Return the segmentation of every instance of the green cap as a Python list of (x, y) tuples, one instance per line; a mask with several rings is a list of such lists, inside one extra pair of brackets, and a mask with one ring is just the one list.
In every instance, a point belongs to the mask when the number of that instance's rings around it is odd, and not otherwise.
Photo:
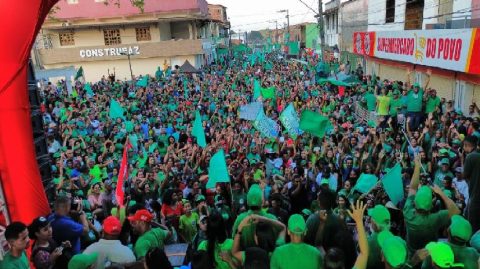
[(479, 251), (480, 253), (480, 231), (478, 231), (471, 237), (470, 242), (470, 246), (476, 249), (478, 253)]
[(450, 246), (447, 244), (443, 242), (432, 242), (428, 244), (427, 243), (426, 248), (430, 255), (433, 263), (439, 267), (443, 268), (462, 267), (463, 267), (463, 264), (458, 264), (460, 263), (455, 264), (454, 261), (454, 254)]
[(450, 235), (459, 239), (465, 242), (469, 240), (472, 235), (472, 227), (470, 223), (466, 219), (459, 215), (453, 215), (451, 219), (450, 231)]
[(329, 179), (323, 178), (322, 177), (320, 184), (321, 185), (325, 185), (323, 184), (329, 185)]
[(261, 206), (262, 204), (262, 198), (263, 196), (262, 191), (259, 185), (257, 184), (255, 184), (250, 187), (250, 188), (247, 195), (247, 205), (250, 206)]
[(443, 148), (439, 150), (439, 153), (442, 154), (447, 154), (449, 152), (448, 149)]
[(306, 223), (304, 219), (301, 215), (297, 214), (294, 214), (289, 218), (288, 223), (288, 230), (292, 233), (298, 235), (304, 234), (306, 230)]
[(449, 165), (450, 163), (448, 158), (443, 158), (441, 161), (441, 165)]
[(368, 214), (377, 225), (388, 229), (388, 228), (390, 224), (390, 213), (386, 207), (382, 205), (377, 205), (373, 208), (368, 210)]
[(313, 213), (308, 209), (306, 208), (302, 210), (302, 214), (307, 215), (305, 216), (309, 216)]
[(420, 84), (418, 83), (414, 83), (413, 87), (414, 86), (415, 87), (419, 87), (420, 89)]
[(205, 201), (206, 200), (204, 195), (201, 194), (196, 197), (195, 202), (197, 202), (197, 203), (201, 201)]
[(430, 210), (432, 207), (432, 200), (433, 196), (432, 191), (429, 186), (423, 186), (418, 189), (418, 190), (415, 196), (415, 205), (417, 209)]
[(400, 95), (400, 91), (397, 89), (396, 88), (393, 92), (394, 95)]
[(452, 143), (457, 145), (461, 145), (463, 143), (458, 139), (454, 139), (452, 142)]
[(86, 269), (95, 263), (97, 259), (98, 255), (97, 253), (94, 253), (90, 254), (78, 254), (72, 257), (68, 264), (68, 269)]
[(386, 230), (379, 233), (377, 239), (382, 251), (384, 257), (387, 263), (392, 267), (396, 268), (402, 265), (406, 262), (407, 258), (407, 249), (405, 241), (401, 238), (393, 235), (390, 231)]
[(376, 126), (376, 125), (375, 121), (371, 120), (370, 119), (367, 123), (368, 126), (372, 128), (375, 128)]

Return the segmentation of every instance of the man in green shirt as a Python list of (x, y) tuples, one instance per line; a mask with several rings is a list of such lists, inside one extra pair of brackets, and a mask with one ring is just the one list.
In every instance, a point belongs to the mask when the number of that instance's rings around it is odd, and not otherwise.
[(372, 89), (369, 89), (364, 96), (367, 106), (367, 110), (371, 112), (374, 112), (376, 108), (376, 98), (375, 94), (374, 94)]
[[(418, 82), (413, 84), (413, 89), (410, 90), (407, 95), (407, 117), (410, 118), (409, 126), (412, 131), (416, 130), (422, 121), (424, 116), (422, 110), (423, 101), (424, 97), (424, 88), (427, 88), (430, 80), (431, 71), (427, 70), (427, 76), (426, 83), (423, 89)], [(410, 82), (410, 75), (411, 71), (408, 69), (407, 77), (407, 81)]]
[[(454, 215), (451, 220), (451, 224), (448, 230), (448, 240), (447, 244), (451, 247), (454, 255), (454, 262), (464, 264), (464, 269), (477, 269), (478, 267), (479, 254), (474, 248), (466, 246), (472, 234), (472, 226), (466, 219), (458, 215)], [(432, 268), (432, 262), (431, 258), (427, 258), (423, 264), (422, 269), (428, 269)]]
[(135, 244), (134, 248), (134, 252), (138, 260), (142, 259), (150, 249), (155, 248), (164, 248), (164, 242), (170, 235), (171, 237), (171, 232), (160, 228), (151, 228), (150, 222), (153, 220), (153, 216), (148, 210), (144, 209), (140, 209), (132, 216), (128, 217), (128, 221), (129, 220), (135, 233), (139, 234), (139, 237)]
[(373, 231), (368, 238), (369, 253), (368, 260), (367, 268), (382, 268), (383, 265), (380, 246), (378, 242), (378, 234), (384, 231), (389, 231), (390, 227), (390, 213), (386, 207), (382, 205), (377, 205), (368, 211), (368, 214), (371, 218), (371, 223)]
[(403, 105), (400, 96), (400, 91), (398, 90), (394, 90), (393, 95), (393, 97), (390, 102), (390, 108), (389, 115), (392, 117), (396, 117), (401, 110)]
[(432, 89), (427, 96), (426, 101), (426, 109), (425, 111), (427, 114), (432, 113), (438, 113), (440, 109), (441, 100), (440, 99), (437, 95), (436, 90)]
[(187, 243), (190, 243), (197, 232), (197, 224), (199, 220), (199, 216), (196, 212), (192, 212), (192, 207), (189, 201), (184, 204), (185, 215), (184, 213), (180, 218), (179, 223), (179, 230), (180, 234)]
[(6, 253), (2, 260), (0, 260), (0, 269), (28, 269), (30, 268), (28, 259), (25, 251), (29, 244), (29, 234), (26, 225), (20, 222), (14, 222), (7, 226), (4, 236), (7, 241), (10, 247), (10, 251)]
[(291, 239), (291, 242), (285, 245), (276, 248), (271, 257), (271, 269), (292, 269), (296, 268), (309, 269), (317, 269), (323, 267), (322, 257), (319, 250), (314, 247), (303, 242), (303, 237), (306, 231), (306, 224), (304, 218), (298, 214), (293, 214), (288, 221), (288, 233)]
[[(263, 198), (263, 192), (258, 184), (253, 184), (250, 188), (247, 194), (247, 205), (249, 208), (249, 210), (239, 215), (236, 219), (233, 226), (232, 233), (232, 237), (234, 237), (237, 231), (239, 225), (243, 219), (250, 215), (254, 214), (276, 220), (276, 218), (274, 215), (267, 213), (262, 210)], [(251, 224), (243, 228), (241, 240), (241, 245), (245, 248), (252, 247), (256, 246), (254, 237), (255, 235), (255, 224)]]
[[(414, 172), (410, 183), (407, 200), (404, 206), (403, 211), (407, 234), (406, 238), (409, 254), (412, 255), (416, 250), (424, 248), (428, 242), (437, 241), (438, 237), (438, 233), (440, 229), (448, 224), (450, 217), (460, 214), (460, 211), (454, 202), (444, 194), (442, 190), (436, 184), (434, 187), (424, 186), (418, 188), (420, 175), (420, 169), (421, 165), (419, 156), (417, 155), (415, 162)], [(430, 212), (433, 207), (432, 200), (434, 191), (444, 203), (447, 210), (442, 210), (434, 213)]]
[(463, 264), (459, 263), (455, 263), (455, 258), (454, 253), (451, 248), (447, 243), (441, 242), (431, 242), (425, 247), (431, 257), (432, 263), (433, 268), (437, 269), (450, 268), (464, 268)]

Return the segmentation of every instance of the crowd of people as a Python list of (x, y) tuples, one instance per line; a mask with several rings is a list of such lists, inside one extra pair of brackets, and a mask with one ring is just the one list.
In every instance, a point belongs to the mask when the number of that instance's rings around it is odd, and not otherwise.
[[(346, 87), (325, 78), (324, 65), (316, 55), (302, 54), (302, 61), (290, 61), (276, 53), (262, 54), (259, 60), (252, 62), (246, 53), (232, 53), (213, 64), (202, 68), (198, 74), (187, 74), (166, 66), (148, 79), (148, 86), (139, 86), (133, 81), (121, 81), (109, 76), (91, 85), (77, 81), (72, 91), (62, 83), (45, 85), (42, 90), (44, 119), (48, 138), (48, 150), (54, 161), (52, 168), (55, 190), (52, 215), (38, 217), (30, 223), (12, 222), (4, 232), (11, 249), (0, 262), (1, 269), (22, 269), (34, 266), (38, 269), (173, 268), (164, 246), (180, 243), (188, 244), (182, 267), (195, 269), (214, 268), (332, 269), (353, 268), (479, 268), (480, 234), (480, 155), (477, 148), (480, 135), (479, 109), (474, 102), (465, 114), (454, 109), (451, 100), (439, 99), (435, 90), (428, 87), (429, 73), (425, 85), (412, 83), (409, 70), (405, 70), (405, 80), (397, 81), (363, 74), (362, 67), (351, 73), (349, 65), (341, 65), (339, 72), (354, 79)], [(305, 110), (315, 111), (329, 118), (330, 123), (323, 138), (305, 131), (297, 136), (289, 134), (279, 121), (280, 114), (291, 103), (298, 114)], [(279, 137), (264, 137), (249, 121), (239, 117), (239, 108), (257, 100), (263, 102), (264, 115), (280, 124)], [(220, 149), (224, 150), (231, 182), (217, 183), (213, 189), (207, 188), (210, 158)], [(399, 162), (404, 198), (399, 202), (392, 199), (382, 186), (382, 178)], [(117, 201), (116, 191), (123, 150), (127, 147), (128, 166), (123, 187), (125, 200)], [(200, 113), (207, 146), (200, 146), (192, 132), (196, 111)], [(275, 97), (254, 99), (255, 81), (259, 81), (262, 88), (275, 88)], [(122, 115), (112, 118), (112, 102), (117, 102), (124, 110)], [(365, 179), (378, 180), (378, 184), (367, 190), (358, 186)], [(367, 111), (367, 118), (359, 117), (359, 110)]]

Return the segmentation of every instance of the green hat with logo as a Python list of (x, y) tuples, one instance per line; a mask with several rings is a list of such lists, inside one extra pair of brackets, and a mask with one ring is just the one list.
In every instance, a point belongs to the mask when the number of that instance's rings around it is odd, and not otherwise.
[(417, 209), (420, 209), (428, 211), (432, 208), (432, 202), (433, 194), (431, 189), (427, 186), (423, 186), (418, 189), (418, 190), (415, 196), (414, 202)]
[(386, 207), (382, 205), (377, 205), (373, 208), (368, 210), (368, 214), (377, 225), (383, 227), (389, 227), (391, 216), (390, 218), (390, 213)]
[(450, 163), (448, 158), (443, 158), (440, 163), (442, 164), (440, 165), (449, 165)]
[(200, 194), (200, 195), (197, 196), (195, 200), (196, 203), (197, 201), (197, 203), (201, 201), (205, 201), (205, 196)]
[(450, 235), (459, 239), (465, 242), (469, 240), (472, 235), (472, 227), (470, 223), (466, 219), (459, 215), (455, 215), (451, 217), (450, 231)]
[(447, 244), (443, 242), (432, 242), (428, 244), (427, 243), (426, 248), (430, 255), (433, 263), (439, 267), (444, 268), (463, 267), (463, 264), (459, 263), (454, 263), (454, 254), (450, 246)]
[(393, 235), (390, 231), (386, 230), (379, 233), (377, 239), (382, 251), (384, 257), (387, 263), (394, 268), (401, 266), (407, 261), (407, 247), (405, 242), (402, 238)]
[(97, 261), (98, 255), (97, 253), (93, 253), (91, 254), (80, 254), (74, 255), (71, 259), (68, 264), (68, 269), (86, 269), (92, 265)]
[(259, 185), (257, 184), (255, 184), (251, 186), (247, 194), (247, 205), (250, 206), (260, 206), (262, 205), (263, 195), (262, 191)]
[(329, 179), (325, 178), (322, 178), (320, 184), (321, 185), (325, 185), (323, 184), (329, 185)]
[(302, 214), (307, 215), (305, 216), (310, 216), (312, 214), (311, 210), (310, 210), (306, 208), (302, 210)]
[(299, 214), (294, 214), (289, 218), (288, 223), (288, 230), (292, 233), (297, 235), (301, 235), (305, 233), (306, 229), (306, 223), (303, 217)]
[(420, 84), (419, 83), (415, 83), (414, 82), (413, 87), (417, 87), (420, 88)]

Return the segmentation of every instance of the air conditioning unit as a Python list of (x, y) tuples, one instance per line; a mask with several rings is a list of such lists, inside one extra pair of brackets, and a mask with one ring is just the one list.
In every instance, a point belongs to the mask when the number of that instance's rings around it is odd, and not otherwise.
[(71, 23), (69, 22), (63, 22), (62, 25), (62, 27), (67, 27), (71, 26)]

